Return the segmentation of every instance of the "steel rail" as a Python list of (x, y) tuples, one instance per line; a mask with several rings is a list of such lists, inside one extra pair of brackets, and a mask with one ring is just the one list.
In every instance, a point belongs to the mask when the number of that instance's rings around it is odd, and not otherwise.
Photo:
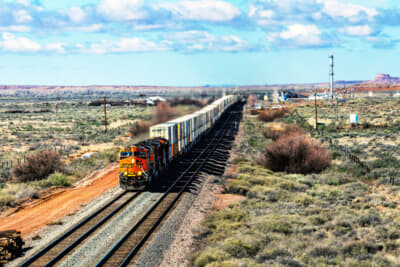
[[(115, 197), (104, 206), (81, 221), (73, 227), (53, 241), (20, 265), (18, 266), (22, 267), (29, 266), (43, 256), (48, 252), (55, 247), (62, 241), (66, 239), (76, 231), (81, 228), (94, 218), (100, 214), (129, 192), (125, 191)], [(140, 194), (142, 192), (138, 192), (122, 204), (115, 209), (104, 218), (96, 224), (83, 234), (54, 258), (44, 266), (51, 266), (53, 265), (81, 242), (94, 231), (98, 228), (125, 206)]]
[[(219, 144), (218, 142), (223, 138), (225, 133), (228, 130), (223, 129), (226, 124), (231, 116), (231, 114), (225, 121), (221, 127), (214, 136), (210, 142), (202, 151), (197, 157), (184, 171), (176, 180), (167, 190), (163, 195), (146, 213), (115, 245), (111, 248), (95, 266), (98, 267), (103, 266), (115, 253), (123, 244), (147, 219), (159, 205), (171, 192), (176, 186), (183, 178), (201, 158), (206, 151), (208, 150), (211, 145), (215, 143), (214, 147), (211, 149), (206, 158), (202, 158), (204, 160), (184, 185), (177, 195), (164, 211), (161, 215), (156, 221), (151, 228), (145, 235), (136, 245), (124, 259), (120, 265), (121, 266), (126, 266), (129, 262), (131, 258), (135, 255), (140, 248), (157, 227), (183, 193), (187, 187), (194, 179), (198, 173), (202, 168)], [(215, 140), (219, 137), (216, 143)]]

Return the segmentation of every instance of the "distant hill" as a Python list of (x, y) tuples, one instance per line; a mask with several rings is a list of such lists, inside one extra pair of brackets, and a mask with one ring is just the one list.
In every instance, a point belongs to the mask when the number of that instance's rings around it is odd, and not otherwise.
[(364, 84), (400, 84), (400, 78), (398, 77), (392, 77), (388, 74), (377, 74), (374, 80), (364, 82)]

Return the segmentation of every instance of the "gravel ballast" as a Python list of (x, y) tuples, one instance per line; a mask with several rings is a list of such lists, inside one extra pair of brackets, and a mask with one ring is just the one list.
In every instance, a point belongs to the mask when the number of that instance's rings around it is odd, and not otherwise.
[(193, 185), (191, 192), (184, 195), (177, 206), (147, 245), (137, 259), (131, 266), (190, 266), (186, 256), (190, 253), (192, 242), (193, 231), (199, 229), (201, 222), (206, 214), (212, 207), (215, 197), (214, 193), (222, 191), (221, 181), (221, 177), (206, 175), (202, 175), (194, 187)]
[(141, 216), (161, 195), (161, 193), (156, 193), (144, 192), (139, 198), (125, 208), (111, 221), (104, 227), (94, 235), (91, 237), (71, 255), (59, 265), (60, 267), (79, 266), (85, 267), (88, 266), (94, 266), (121, 237), (139, 220)]
[(49, 225), (40, 230), (33, 238), (24, 240), (26, 248), (35, 248), (29, 250), (25, 253), (24, 257), (18, 258), (12, 261), (5, 265), (6, 267), (17, 266), (36, 253), (37, 251), (45, 246), (60, 235), (83, 219), (102, 207), (109, 201), (116, 196), (122, 192), (122, 191), (119, 187), (111, 189), (104, 194), (83, 206), (77, 211), (73, 214), (67, 216), (60, 221), (60, 224)]

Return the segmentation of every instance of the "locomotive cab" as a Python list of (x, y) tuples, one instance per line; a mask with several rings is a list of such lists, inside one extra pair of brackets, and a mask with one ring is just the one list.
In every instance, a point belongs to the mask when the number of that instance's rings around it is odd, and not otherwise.
[(123, 149), (120, 151), (119, 172), (119, 178), (121, 187), (125, 189), (134, 190), (141, 190), (151, 183), (151, 175), (149, 174), (150, 164), (151, 147), (144, 147), (136, 146)]

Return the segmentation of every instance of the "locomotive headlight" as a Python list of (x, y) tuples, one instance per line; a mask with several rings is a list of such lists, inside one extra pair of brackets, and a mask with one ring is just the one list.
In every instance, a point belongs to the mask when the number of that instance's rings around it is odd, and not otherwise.
[(138, 176), (142, 175), (142, 172), (140, 170), (138, 173)]
[(132, 163), (135, 163), (135, 159), (132, 159)]

